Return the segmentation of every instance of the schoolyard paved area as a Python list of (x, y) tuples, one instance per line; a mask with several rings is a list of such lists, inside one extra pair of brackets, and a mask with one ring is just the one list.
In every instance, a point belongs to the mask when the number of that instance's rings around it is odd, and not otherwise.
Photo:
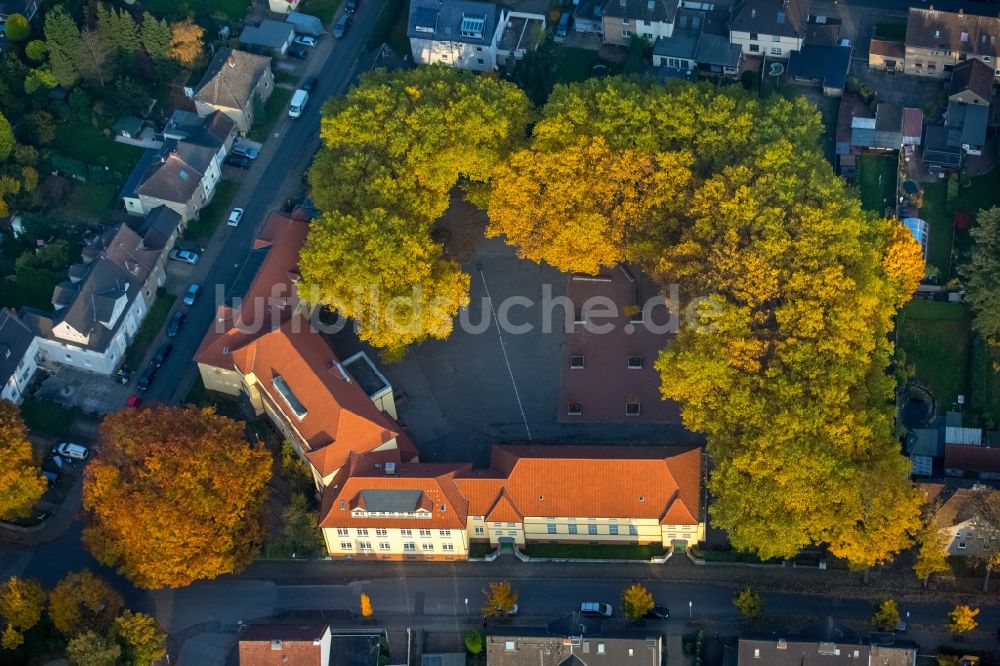
[[(548, 266), (518, 259), (513, 250), (500, 239), (490, 239), (480, 242), (474, 258), (462, 267), (472, 278), (467, 319), (475, 326), (491, 308), (486, 293), (488, 289), (495, 310), (508, 297), (525, 296), (536, 302), (531, 308), (513, 307), (509, 319), (514, 323), (532, 323), (532, 331), (521, 335), (503, 333), (506, 358), (494, 319), (482, 333), (466, 332), (458, 325), (448, 339), (428, 341), (412, 349), (400, 363), (379, 365), (396, 392), (399, 418), (416, 442), (423, 460), (488, 462), (490, 444), (498, 441), (580, 443), (684, 443), (698, 441), (679, 424), (559, 424), (556, 420), (559, 396), (562, 332), (558, 327), (550, 333), (542, 333), (542, 284), (550, 284), (553, 297), (566, 296), (566, 276)], [(349, 327), (336, 336), (335, 343), (342, 358), (364, 348), (374, 361), (379, 354), (358, 342)], [(560, 322), (561, 310), (557, 308), (553, 319)]]

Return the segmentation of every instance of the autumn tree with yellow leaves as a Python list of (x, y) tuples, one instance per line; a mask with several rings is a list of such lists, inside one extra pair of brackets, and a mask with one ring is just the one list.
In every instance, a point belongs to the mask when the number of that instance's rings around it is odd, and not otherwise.
[(949, 612), (947, 625), (950, 632), (956, 636), (973, 631), (977, 628), (978, 624), (976, 617), (980, 614), (980, 609), (971, 607), (964, 604), (958, 604)]
[(5, 625), (2, 636), (2, 648), (14, 650), (24, 642), (24, 633), (36, 625), (41, 618), (47, 595), (39, 582), (32, 579), (21, 579), (17, 577), (11, 577), (0, 588), (0, 615)]
[(49, 615), (57, 629), (68, 638), (89, 631), (103, 633), (111, 627), (124, 605), (124, 600), (108, 583), (88, 570), (69, 573), (56, 584), (49, 597)]
[(115, 567), (139, 588), (178, 587), (242, 569), (253, 560), (263, 539), (262, 512), (271, 471), (271, 455), (262, 447), (249, 444), (244, 437), (244, 424), (213, 413), (212, 409), (156, 407), (107, 415), (101, 427), (101, 455), (87, 466), (84, 487), (84, 506), (93, 519), (84, 532), (84, 543), (100, 562)]
[(3, 400), (0, 403), (0, 519), (7, 520), (28, 515), (46, 490), (46, 482), (38, 462), (34, 456), (31, 444), (27, 437), (27, 430), (17, 407), (11, 401)]

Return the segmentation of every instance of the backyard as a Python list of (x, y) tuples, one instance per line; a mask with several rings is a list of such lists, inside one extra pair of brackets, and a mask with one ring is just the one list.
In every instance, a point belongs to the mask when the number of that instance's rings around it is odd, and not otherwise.
[(49, 146), (65, 156), (78, 160), (88, 165), (107, 166), (113, 174), (126, 177), (132, 169), (143, 152), (142, 148), (116, 142), (112, 138), (104, 136), (99, 129), (90, 124), (77, 121), (64, 123), (57, 126), (55, 139)]
[(329, 27), (343, 0), (306, 0), (298, 11), (303, 12), (318, 17), (325, 27)]
[(969, 364), (969, 324), (964, 305), (916, 298), (902, 308), (897, 321), (897, 345), (905, 352), (906, 362), (915, 368), (915, 380), (934, 391), (940, 412), (951, 409), (957, 404), (957, 395), (967, 395), (967, 372)]
[(189, 0), (185, 1), (171, 0), (140, 0), (143, 8), (159, 18), (180, 19), (192, 13), (199, 19), (216, 16), (232, 19), (242, 19), (246, 14), (249, 4), (248, 0)]
[(560, 47), (556, 52), (554, 79), (555, 83), (571, 83), (585, 80), (591, 77), (591, 71), (594, 65), (598, 63), (600, 59), (597, 51), (570, 47)]
[(893, 155), (863, 154), (857, 157), (857, 179), (862, 206), (866, 209), (884, 216), (886, 207), (891, 205), (895, 201), (896, 191), (896, 175), (897, 159)]
[(251, 139), (262, 143), (266, 141), (278, 119), (286, 112), (286, 108), (294, 91), (281, 88), (276, 88), (263, 106), (263, 114), (257, 116), (255, 124), (248, 133)]
[(954, 240), (954, 215), (948, 211), (946, 198), (947, 184), (938, 182), (924, 185), (923, 206), (920, 210), (920, 216), (929, 224), (928, 255), (928, 264), (937, 269), (938, 283), (945, 284), (951, 277), (951, 263), (952, 247)]

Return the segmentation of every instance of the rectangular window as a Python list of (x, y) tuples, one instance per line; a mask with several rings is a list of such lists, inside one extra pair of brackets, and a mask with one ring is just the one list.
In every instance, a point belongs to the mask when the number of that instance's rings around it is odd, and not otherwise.
[(567, 415), (582, 415), (582, 403), (578, 402), (569, 402), (567, 408)]
[(403, 544), (403, 549), (407, 552), (411, 552), (415, 551), (416, 548), (415, 543), (409, 542)]
[(553, 523), (548, 523), (547, 526), (547, 532), (550, 534), (556, 534), (557, 532), (557, 526)]
[(387, 551), (390, 550), (390, 543), (386, 542), (379, 542), (378, 547), (379, 545), (379, 550), (383, 551)]
[(778, 56), (782, 55), (782, 49), (779, 47), (772, 47), (770, 51), (772, 56), (773, 55)]
[(627, 369), (642, 369), (643, 365), (643, 357), (640, 355), (631, 355), (627, 357)]
[(360, 541), (359, 544), (359, 549), (362, 550), (372, 550), (372, 546), (371, 542), (364, 541)]
[(474, 533), (477, 535), (483, 535), (484, 533), (484, 528), (481, 526), (476, 526), (474, 529)]
[(477, 63), (481, 65), (484, 64), (484, 59), (482, 58), (478, 58), (477, 61)]
[(614, 535), (618, 535), (618, 526), (616, 525), (610, 525), (609, 528), (609, 534)]
[(342, 550), (352, 550), (353, 548), (353, 544), (348, 541), (344, 541), (340, 543), (340, 545)]
[(571, 525), (568, 525), (568, 532), (571, 534), (577, 534), (577, 525), (573, 524), (569, 524)]
[(507, 527), (516, 527), (516, 524), (512, 522), (508, 522), (507, 525)]
[(410, 529), (402, 529), (401, 532), (401, 536), (406, 537), (411, 537), (412, 535), (412, 530)]
[(628, 38), (631, 37), (631, 34), (629, 30), (626, 29), (622, 31), (622, 35), (624, 38)]
[(337, 535), (340, 536), (348, 536), (350, 531), (346, 528), (337, 528)]
[(387, 536), (387, 530), (383, 528), (377, 528), (375, 531), (376, 536), (383, 537)]
[(627, 18), (622, 18), (622, 24), (625, 25), (629, 25), (629, 19)]
[(482, 52), (483, 48), (481, 46), (477, 46), (476, 49), (477, 52)]
[(440, 530), (439, 531), (439, 536), (444, 537), (450, 537), (451, 534), (449, 529), (442, 529)]
[(420, 529), (419, 533), (421, 538), (427, 538), (431, 537), (431, 530), (427, 529)]
[(421, 547), (423, 551), (433, 551), (434, 549), (434, 544), (432, 543), (422, 543)]
[(750, 33), (750, 40), (753, 41), (757, 41), (758, 39), (758, 33)]
[(759, 52), (759, 45), (755, 44), (750, 44), (749, 47), (749, 51), (752, 52)]
[(588, 533), (592, 535), (598, 534), (597, 525), (591, 524), (592, 525), (588, 525)]
[(443, 544), (443, 546), (442, 547), (444, 551), (454, 551), (454, 545), (452, 544)]
[(585, 365), (585, 357), (582, 355), (572, 355), (570, 358), (570, 369), (584, 369)]
[(636, 416), (640, 415), (641, 409), (641, 404), (637, 401), (633, 401), (631, 402), (627, 402), (625, 412), (626, 416)]
[(780, 42), (780, 36), (774, 35), (771, 40), (773, 42)]
[(967, 546), (965, 541), (959, 541), (957, 545), (957, 548), (963, 550), (967, 548)]
[(368, 529), (364, 528), (361, 528), (357, 529), (357, 536), (368, 536)]
[(637, 527), (633, 525), (629, 525), (629, 535), (632, 536), (637, 536), (638, 532), (637, 531)]

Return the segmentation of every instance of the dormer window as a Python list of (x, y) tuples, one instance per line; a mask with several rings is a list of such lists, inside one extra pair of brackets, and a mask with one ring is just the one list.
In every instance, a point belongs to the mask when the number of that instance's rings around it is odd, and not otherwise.
[(463, 37), (475, 39), (483, 39), (485, 24), (485, 17), (468, 16), (463, 14), (461, 26), (461, 33)]

